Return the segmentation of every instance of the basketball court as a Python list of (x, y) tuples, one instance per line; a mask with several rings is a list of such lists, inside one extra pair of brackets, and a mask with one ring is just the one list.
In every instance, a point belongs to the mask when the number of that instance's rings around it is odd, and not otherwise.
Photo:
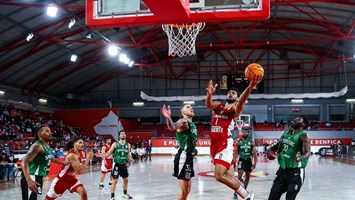
[[(297, 198), (299, 200), (307, 200), (312, 199), (316, 200), (353, 199), (354, 191), (353, 187), (354, 181), (350, 178), (355, 172), (355, 159), (351, 158), (326, 158), (312, 155), (306, 169), (306, 176), (304, 184)], [(129, 181), (128, 192), (135, 200), (172, 200), (177, 199), (178, 187), (178, 183), (176, 178), (172, 176), (173, 168), (173, 158), (170, 156), (153, 156), (151, 161), (133, 163), (129, 170)], [(194, 163), (195, 172), (196, 176), (192, 180), (192, 190), (188, 198), (190, 200), (208, 200), (221, 199), (225, 200), (232, 199), (233, 191), (217, 181), (213, 177), (213, 165), (211, 164), (209, 156), (197, 156)], [(259, 155), (257, 167), (252, 174), (248, 189), (255, 192), (255, 200), (263, 200), (267, 199), (275, 173), (278, 167), (277, 161), (270, 161)], [(99, 166), (88, 167), (89, 171), (81, 175), (80, 179), (87, 191), (89, 199), (103, 200), (110, 199), (110, 191), (108, 187), (108, 178), (105, 179), (105, 184), (106, 190), (99, 190), (99, 179), (100, 175)], [(20, 177), (1, 183), (0, 193), (1, 199), (21, 199), (20, 181)], [(116, 190), (116, 199), (121, 199), (122, 189), (122, 181), (120, 178)], [(79, 199), (78, 194), (72, 194), (67, 191), (60, 199)], [(46, 179), (43, 190), (43, 195), (49, 190), (51, 179)]]

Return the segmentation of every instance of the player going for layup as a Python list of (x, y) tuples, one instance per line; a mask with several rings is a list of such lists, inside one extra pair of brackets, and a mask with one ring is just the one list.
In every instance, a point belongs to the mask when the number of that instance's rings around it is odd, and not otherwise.
[(171, 118), (171, 113), (170, 106), (167, 107), (163, 104), (162, 114), (165, 118), (167, 123), (167, 127), (172, 131), (176, 131), (176, 137), (178, 142), (179, 148), (178, 152), (175, 156), (174, 161), (174, 176), (179, 180), (179, 184), (180, 190), (178, 200), (186, 200), (191, 189), (191, 178), (194, 177), (193, 161), (193, 157), (192, 153), (195, 148), (197, 140), (197, 129), (192, 120), (194, 116), (194, 112), (192, 106), (189, 104), (182, 104), (180, 111), (181, 118), (174, 124)]
[(242, 95), (238, 98), (238, 91), (235, 89), (229, 89), (227, 97), (227, 102), (223, 104), (217, 101), (212, 101), (212, 96), (215, 91), (217, 87), (217, 84), (214, 85), (211, 79), (207, 88), (206, 106), (213, 111), (212, 119), (211, 124), (211, 147), (210, 151), (215, 167), (214, 175), (216, 180), (226, 185), (231, 188), (235, 191), (243, 198), (248, 198), (252, 199), (254, 195), (250, 195), (241, 185), (241, 183), (227, 173), (228, 169), (230, 169), (233, 157), (233, 140), (231, 130), (234, 129), (234, 123), (241, 113), (242, 113), (244, 104), (246, 101), (253, 88), (261, 81), (262, 77), (256, 75), (253, 80), (249, 84), (249, 85), (245, 90)]

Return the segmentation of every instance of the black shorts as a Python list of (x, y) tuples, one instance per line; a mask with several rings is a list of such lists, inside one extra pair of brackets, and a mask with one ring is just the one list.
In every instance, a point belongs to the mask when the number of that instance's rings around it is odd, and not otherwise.
[(247, 172), (251, 172), (252, 170), (252, 162), (251, 158), (239, 158), (238, 165), (238, 170), (241, 170)]
[(120, 175), (123, 178), (127, 178), (129, 174), (128, 175), (128, 170), (126, 164), (123, 164), (115, 163), (111, 173), (111, 175), (113, 178), (114, 179), (118, 179)]
[[(43, 177), (39, 176), (36, 175), (31, 175), (32, 180), (33, 180), (41, 185), (38, 186), (38, 194), (34, 193), (36, 192), (31, 192), (28, 187), (26, 179), (23, 174), (21, 178), (21, 183), (22, 199), (25, 200), (37, 200), (37, 196), (38, 196), (42, 195)], [(34, 180), (32, 177), (34, 176)], [(39, 196), (38, 198), (40, 198)]]
[(276, 172), (276, 176), (273, 182), (273, 185), (270, 192), (268, 200), (278, 200), (281, 198), (282, 194), (286, 192), (286, 199), (289, 200), (293, 200), (295, 199), (303, 184), (305, 176), (305, 169), (303, 168), (292, 168), (286, 169), (278, 168), (280, 169)]
[(174, 162), (174, 172), (173, 176), (177, 177), (178, 179), (185, 180), (190, 180), (193, 176), (194, 178), (193, 161), (193, 157), (191, 153), (186, 153), (186, 151), (180, 151), (175, 155)]

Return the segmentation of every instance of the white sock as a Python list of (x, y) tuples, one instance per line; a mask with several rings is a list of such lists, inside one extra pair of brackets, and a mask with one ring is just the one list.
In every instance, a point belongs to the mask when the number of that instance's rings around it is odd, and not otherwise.
[(101, 181), (100, 185), (104, 185), (103, 181), (102, 183)]
[(249, 197), (249, 194), (241, 185), (236, 191), (241, 197), (245, 199)]

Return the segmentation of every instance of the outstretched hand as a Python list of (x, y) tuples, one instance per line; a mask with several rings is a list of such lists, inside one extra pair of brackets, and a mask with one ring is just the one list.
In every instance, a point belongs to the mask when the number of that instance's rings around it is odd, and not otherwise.
[(263, 77), (261, 76), (254, 76), (252, 80), (250, 81), (249, 86), (253, 87), (253, 88), (258, 84), (260, 83)]
[(165, 103), (162, 108), (162, 115), (166, 118), (170, 118), (171, 117), (171, 113), (170, 106), (169, 104), (166, 108)]
[(218, 85), (219, 84), (215, 84), (213, 87), (213, 81), (211, 80), (210, 79), (208, 87), (206, 89), (208, 94), (211, 95), (215, 92)]

